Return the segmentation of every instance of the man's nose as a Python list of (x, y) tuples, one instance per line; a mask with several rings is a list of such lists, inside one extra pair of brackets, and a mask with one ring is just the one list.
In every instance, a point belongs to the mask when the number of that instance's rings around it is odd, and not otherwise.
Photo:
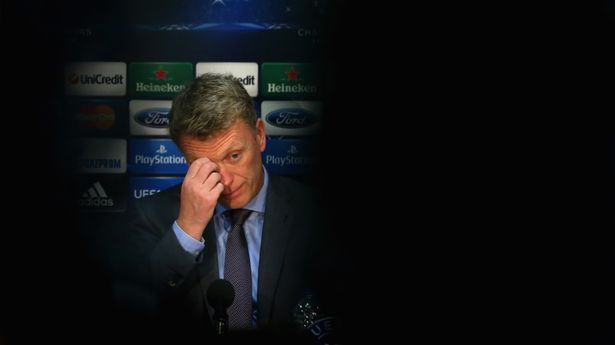
[(222, 184), (226, 187), (230, 187), (233, 181), (233, 178), (229, 171), (223, 167), (220, 166), (219, 168), (219, 172), (221, 176), (221, 180)]

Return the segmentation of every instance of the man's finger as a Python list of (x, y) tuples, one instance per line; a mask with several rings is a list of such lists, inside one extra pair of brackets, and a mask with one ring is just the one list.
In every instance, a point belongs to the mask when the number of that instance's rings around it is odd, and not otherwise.
[(221, 174), (215, 171), (209, 175), (205, 181), (204, 180), (203, 186), (205, 190), (209, 191), (216, 187), (219, 182), (221, 182)]

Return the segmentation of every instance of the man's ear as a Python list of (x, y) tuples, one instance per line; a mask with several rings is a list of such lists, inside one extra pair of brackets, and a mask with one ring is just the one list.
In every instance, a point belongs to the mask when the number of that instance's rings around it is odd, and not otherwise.
[(256, 124), (256, 131), (257, 139), (261, 153), (265, 150), (266, 146), (266, 138), (263, 119), (258, 118)]

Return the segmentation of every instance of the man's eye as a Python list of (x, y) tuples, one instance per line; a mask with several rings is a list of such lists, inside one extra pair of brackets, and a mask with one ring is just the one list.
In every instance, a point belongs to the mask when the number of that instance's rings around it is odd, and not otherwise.
[(238, 160), (240, 156), (239, 153), (233, 153), (229, 155), (230, 159), (233, 160)]

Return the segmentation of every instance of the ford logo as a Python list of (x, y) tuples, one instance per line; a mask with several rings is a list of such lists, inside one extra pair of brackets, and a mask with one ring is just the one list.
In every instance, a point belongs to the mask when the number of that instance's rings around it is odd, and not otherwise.
[(136, 113), (134, 116), (135, 121), (140, 124), (144, 126), (155, 128), (167, 128), (169, 125), (169, 108), (149, 108)]
[(316, 114), (302, 108), (282, 108), (269, 112), (264, 119), (271, 125), (282, 128), (303, 128), (308, 127), (314, 124), (319, 120)]

